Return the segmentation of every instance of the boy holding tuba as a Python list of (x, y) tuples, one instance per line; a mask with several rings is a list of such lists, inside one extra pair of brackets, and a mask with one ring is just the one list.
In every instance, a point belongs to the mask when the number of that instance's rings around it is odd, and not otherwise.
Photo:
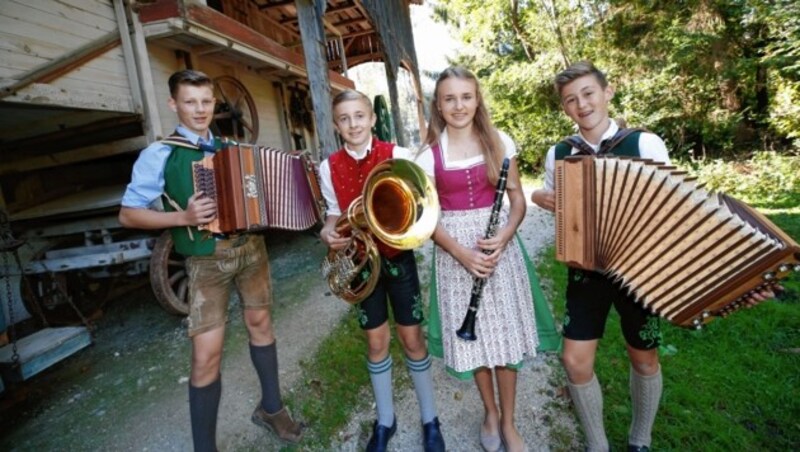
[[(392, 359), (389, 353), (390, 333), (388, 322), (387, 295), (395, 318), (397, 332), (405, 354), (405, 361), (415, 387), (420, 410), (425, 451), (445, 451), (445, 446), (436, 411), (430, 366), (431, 362), (420, 326), (423, 319), (423, 308), (415, 257), (412, 250), (399, 250), (374, 239), (380, 254), (378, 266), (380, 273), (374, 288), (357, 306), (360, 326), (365, 331), (368, 343), (367, 366), (373, 387), (378, 419), (374, 422), (372, 435), (367, 445), (367, 451), (385, 451), (389, 440), (396, 433), (397, 426), (392, 397)], [(382, 162), (395, 158), (412, 160), (412, 153), (407, 149), (380, 141), (372, 136), (371, 131), (377, 120), (369, 100), (363, 93), (347, 89), (333, 99), (334, 125), (346, 144), (320, 165), (322, 192), (328, 205), (326, 222), (321, 232), (321, 239), (333, 252), (348, 247), (351, 238), (336, 228), (339, 218), (362, 193), (370, 171)], [(432, 177), (432, 164), (424, 171)]]

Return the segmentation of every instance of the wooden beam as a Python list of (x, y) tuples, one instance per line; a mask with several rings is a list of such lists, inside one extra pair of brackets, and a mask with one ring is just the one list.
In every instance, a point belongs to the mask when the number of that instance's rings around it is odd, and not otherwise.
[(319, 4), (313, 0), (296, 0), (296, 7), (298, 15), (305, 59), (316, 125), (316, 137), (320, 145), (320, 153), (316, 153), (315, 158), (320, 161), (332, 154), (337, 148), (330, 105), (332, 98), (325, 51), (326, 38), (322, 26), (322, 20), (325, 10), (325, 4)]
[(122, 0), (114, 0), (113, 3), (116, 18), (121, 40), (121, 47), (132, 96), (134, 108), (138, 113), (144, 112), (144, 103), (142, 97), (141, 83), (137, 71), (133, 42), (128, 24), (128, 18), (125, 5)]
[(113, 48), (120, 44), (120, 35), (117, 29), (82, 46), (31, 71), (16, 82), (4, 87), (0, 88), (0, 99), (13, 95), (18, 91), (34, 83), (47, 83), (62, 76), (67, 73)]
[(132, 41), (137, 70), (139, 79), (144, 111), (144, 130), (147, 140), (151, 142), (163, 137), (162, 125), (158, 105), (159, 99), (156, 94), (154, 81), (150, 63), (150, 58), (147, 47), (144, 30), (140, 19), (140, 15), (132, 12), (128, 5), (128, 14), (131, 20), (132, 26)]
[(12, 153), (24, 152), (33, 148), (46, 148), (49, 143), (62, 143), (76, 137), (87, 137), (102, 131), (110, 129), (117, 129), (133, 125), (141, 122), (142, 118), (138, 115), (131, 115), (102, 119), (89, 123), (52, 132), (6, 142), (1, 145), (3, 152), (7, 154)]
[(32, 105), (50, 106), (131, 113), (136, 111), (132, 97), (125, 95), (113, 95), (101, 93), (95, 90), (88, 90), (60, 88), (49, 84), (41, 84), (35, 83), (5, 98), (9, 102), (15, 102)]
[(333, 24), (334, 26), (338, 27), (356, 24), (365, 22), (369, 22), (369, 21), (366, 17), (362, 17), (360, 18), (356, 18), (345, 20), (344, 21)]
[(259, 10), (268, 10), (274, 8), (291, 5), (292, 5), (296, 2), (293, 0), (283, 0), (285, 1), (280, 1), (275, 3), (259, 4), (258, 6)]
[[(369, 54), (364, 54), (348, 57), (347, 61), (350, 68), (352, 68), (359, 64), (366, 62), (373, 61), (384, 61), (382, 52), (373, 52)], [(339, 67), (340, 62), (337, 60), (333, 60), (328, 63), (330, 68), (334, 68)]]
[[(260, 19), (265, 21), (279, 29), (290, 34), (299, 38), (299, 33), (295, 30), (291, 28), (286, 26), (279, 21), (274, 19), (270, 16), (268, 14), (260, 15)], [(290, 3), (294, 3), (293, 1)]]
[(349, 38), (355, 38), (361, 36), (373, 34), (377, 36), (377, 31), (373, 29), (370, 29), (366, 30), (362, 30), (354, 32), (347, 33), (342, 35), (342, 37), (346, 39)]
[(148, 140), (144, 137), (140, 136), (92, 146), (51, 154), (38, 156), (22, 160), (12, 161), (3, 161), (0, 165), (0, 175), (4, 175), (19, 172), (23, 172), (59, 166), (67, 164), (90, 160), (102, 157), (109, 157), (115, 155), (138, 151), (147, 146)]
[(207, 54), (217, 53), (227, 49), (217, 45), (211, 45), (204, 45), (192, 46), (190, 52), (198, 56), (209, 55)]
[[(336, 7), (326, 9), (326, 15), (353, 10), (359, 7), (353, 3), (349, 3), (351, 4), (346, 4), (340, 5)], [(297, 17), (289, 17), (280, 21), (282, 23), (292, 23), (297, 22)]]

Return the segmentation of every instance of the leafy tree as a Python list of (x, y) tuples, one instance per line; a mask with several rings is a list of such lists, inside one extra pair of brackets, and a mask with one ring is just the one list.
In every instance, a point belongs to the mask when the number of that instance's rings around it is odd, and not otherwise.
[(497, 125), (511, 134), (519, 144), (522, 167), (538, 167), (549, 145), (572, 132), (550, 84), (554, 74), (570, 63), (587, 58), (605, 70), (617, 90), (612, 113), (625, 118), (630, 125), (647, 127), (665, 138), (674, 156), (725, 157), (763, 147), (782, 147), (800, 136), (799, 107), (800, 92), (800, 6), (794, 1), (738, 0), (686, 0), (671, 2), (640, 0), (575, 1), (571, 0), (454, 0), (437, 3), (438, 16), (456, 29), (466, 45), (455, 62), (473, 70), (480, 77)]

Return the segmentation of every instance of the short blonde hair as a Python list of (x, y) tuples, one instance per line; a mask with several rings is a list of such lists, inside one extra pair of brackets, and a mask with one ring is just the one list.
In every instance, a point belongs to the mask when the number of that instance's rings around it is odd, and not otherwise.
[(372, 112), (372, 104), (369, 98), (363, 93), (359, 91), (351, 89), (347, 89), (338, 93), (333, 99), (332, 104), (332, 108), (334, 108), (338, 105), (342, 103), (347, 101), (351, 101), (360, 100), (366, 103)]

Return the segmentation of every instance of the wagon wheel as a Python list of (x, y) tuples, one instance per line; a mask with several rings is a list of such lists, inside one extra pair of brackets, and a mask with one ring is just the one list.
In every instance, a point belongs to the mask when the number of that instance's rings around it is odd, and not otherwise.
[(150, 266), (149, 266), (151, 285), (158, 303), (169, 313), (183, 316), (188, 315), (189, 310), (188, 299), (188, 277), (185, 267), (185, 258), (174, 250), (172, 237), (169, 231), (164, 231), (157, 240), (150, 257)]
[(212, 127), (212, 131), (219, 136), (231, 137), (238, 142), (249, 143), (255, 143), (259, 133), (259, 124), (256, 106), (252, 97), (243, 84), (231, 76), (221, 76), (214, 80), (216, 102)]

